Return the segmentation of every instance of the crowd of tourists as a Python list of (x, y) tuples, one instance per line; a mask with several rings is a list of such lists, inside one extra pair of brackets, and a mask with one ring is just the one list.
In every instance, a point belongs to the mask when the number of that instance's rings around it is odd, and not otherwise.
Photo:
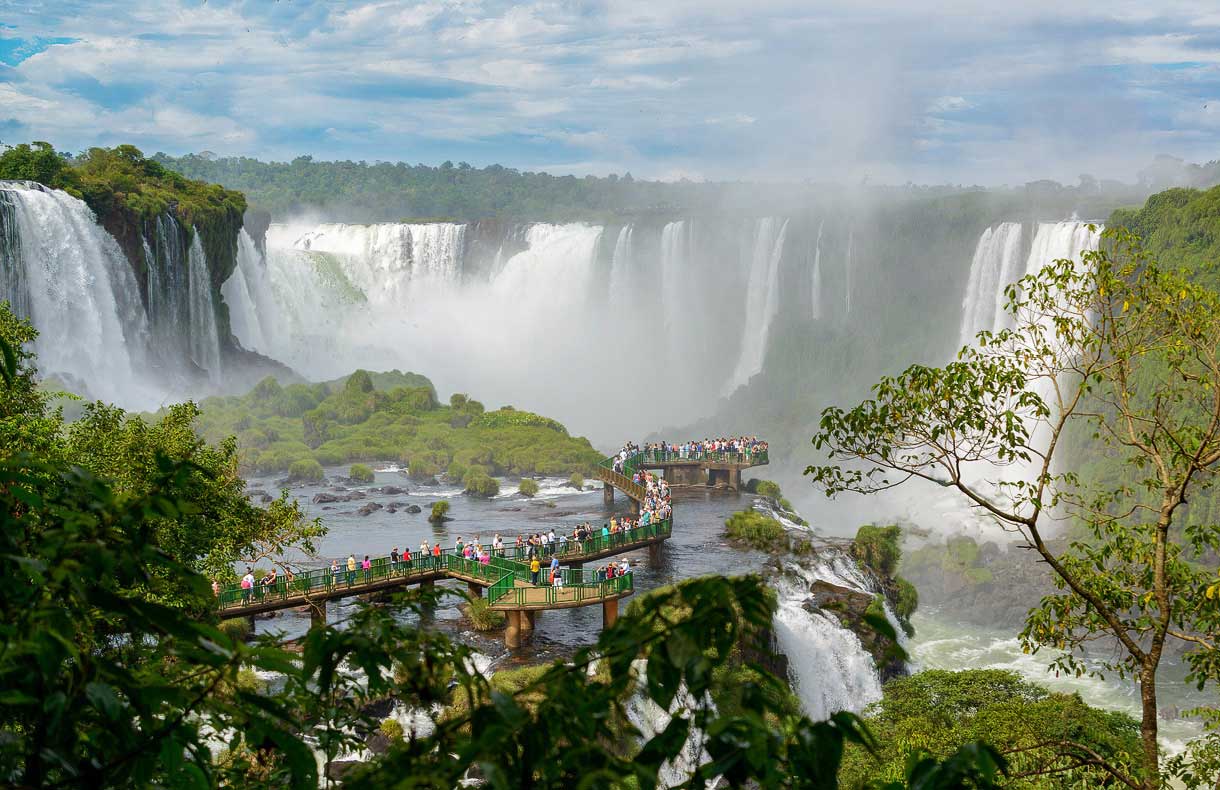
[[(645, 494), (638, 517), (613, 516), (599, 528), (588, 522), (577, 525), (569, 532), (552, 529), (526, 535), (518, 534), (512, 544), (507, 544), (499, 533), (485, 543), (477, 533), (469, 542), (458, 536), (452, 552), (466, 560), (488, 565), (493, 557), (514, 559), (528, 564), (533, 584), (563, 585), (563, 575), (559, 570), (559, 557), (595, 551), (597, 547), (588, 545), (591, 541), (606, 545), (630, 542), (633, 538), (631, 531), (663, 522), (673, 516), (669, 483), (647, 470), (635, 470), (631, 481), (644, 488)], [(408, 545), (401, 552), (396, 545), (388, 556), (392, 569), (397, 572), (412, 568), (441, 570), (445, 567), (444, 550), (439, 542), (431, 543), (425, 538), (414, 555)], [(360, 578), (370, 579), (374, 561), (367, 554), (361, 561), (350, 553), (346, 560), (332, 559), (329, 570), (332, 584), (354, 585)], [(279, 578), (275, 567), (260, 580), (256, 580), (252, 569), (248, 568), (240, 583), (244, 605), (248, 603), (255, 592), (261, 598), (266, 589), (276, 586)], [(600, 582), (630, 573), (631, 567), (627, 559), (600, 565), (594, 571), (594, 578)], [(627, 444), (616, 458), (614, 467), (620, 472), (626, 459), (642, 451), (637, 445)], [(691, 449), (719, 446), (719, 442), (736, 442), (740, 440), (715, 440), (715, 444), (687, 443), (688, 452), (703, 451)], [(676, 446), (662, 443), (648, 446), (666, 452), (676, 451)], [(765, 443), (744, 444), (750, 439), (736, 447), (765, 448)], [(220, 582), (213, 582), (213, 592), (220, 596)], [(285, 571), (287, 582), (293, 581), (292, 571)], [(543, 575), (543, 563), (549, 567)]]
[(750, 463), (758, 456), (765, 455), (769, 445), (755, 436), (740, 436), (686, 441), (679, 443), (662, 442), (646, 443), (641, 447), (629, 441), (614, 458), (613, 465), (614, 472), (623, 473), (629, 459), (640, 454), (649, 462), (680, 460), (701, 460), (706, 459)]

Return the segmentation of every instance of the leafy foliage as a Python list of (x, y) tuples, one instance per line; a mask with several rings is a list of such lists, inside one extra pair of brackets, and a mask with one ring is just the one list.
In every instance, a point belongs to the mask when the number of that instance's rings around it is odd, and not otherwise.
[(852, 544), (852, 555), (863, 565), (883, 577), (890, 577), (895, 574), (901, 555), (900, 539), (902, 530), (896, 525), (879, 526), (873, 525), (864, 525), (859, 528)]
[(591, 469), (602, 457), (585, 438), (571, 438), (560, 423), (526, 412), (506, 409), (484, 414), (482, 404), (463, 395), (440, 406), (431, 382), (415, 373), (357, 371), (348, 378), (322, 384), (291, 384), (282, 388), (273, 377), (262, 381), (247, 395), (204, 399), (198, 425), (201, 435), (214, 442), (235, 435), (244, 472), (272, 473), (289, 469), (294, 463), (308, 459), (325, 466), (361, 461), (390, 461), (406, 463), (413, 479), (427, 479), (444, 472), (461, 481), (471, 468), (479, 467), (486, 475), (523, 474), (564, 474)]
[(539, 491), (539, 485), (535, 480), (528, 478), (522, 478), (518, 486), (518, 493), (526, 497), (534, 497)]
[(429, 520), (433, 522), (440, 522), (444, 520), (450, 509), (450, 503), (444, 499), (433, 503), (430, 513)]
[(374, 481), (375, 477), (373, 470), (369, 466), (362, 464), (353, 464), (349, 471), (349, 477), (354, 481), (362, 483), (370, 483)]
[(944, 758), (972, 741), (986, 740), (1008, 757), (1010, 778), (1001, 785), (1010, 788), (1069, 788), (1113, 785), (1114, 776), (1094, 761), (1093, 754), (1131, 770), (1142, 760), (1138, 722), (1125, 714), (1100, 710), (1084, 704), (1078, 695), (1056, 694), (1024, 681), (1015, 673), (998, 670), (943, 671), (929, 670), (887, 682), (883, 698), (865, 713), (865, 722), (878, 741), (878, 752), (884, 756), (879, 767), (870, 752), (858, 746), (849, 746), (840, 775), (843, 788), (855, 788), (903, 778), (911, 758), (929, 754)]
[[(1014, 329), (982, 334), (945, 368), (913, 366), (897, 376), (881, 378), (871, 398), (849, 410), (827, 408), (814, 444), (847, 465), (810, 466), (806, 471), (831, 495), (844, 491), (877, 492), (916, 476), (952, 488), (1000, 524), (1019, 533), (1053, 571), (1061, 593), (1047, 597), (1030, 613), (1021, 638), (1028, 651), (1049, 647), (1064, 651), (1052, 664), (1060, 670), (1081, 674), (1091, 669), (1081, 660), (1089, 643), (1103, 635), (1116, 640), (1121, 650), (1101, 662), (1109, 671), (1141, 680), (1142, 786), (1151, 788), (1159, 781), (1158, 710), (1154, 678), (1169, 640), (1184, 647), (1193, 678), (1200, 686), (1220, 680), (1220, 613), (1205, 593), (1217, 581), (1209, 561), (1220, 549), (1220, 527), (1211, 523), (1174, 528), (1177, 511), (1197, 491), (1207, 490), (1220, 456), (1220, 297), (1202, 284), (1157, 265), (1125, 230), (1107, 230), (1107, 248), (1084, 254), (1084, 265), (1059, 260), (1007, 289)], [(1059, 441), (1071, 424), (1088, 432), (1129, 471), (1136, 484), (1113, 487), (1057, 468)], [(1054, 511), (1069, 514), (1086, 537), (1060, 550), (1049, 548), (1043, 533)], [(976, 470), (985, 464), (1002, 470), (995, 491)]]

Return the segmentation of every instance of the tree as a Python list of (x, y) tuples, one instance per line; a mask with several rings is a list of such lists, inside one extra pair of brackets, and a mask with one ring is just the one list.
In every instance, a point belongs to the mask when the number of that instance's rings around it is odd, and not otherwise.
[[(830, 497), (845, 491), (873, 493), (919, 478), (953, 489), (986, 517), (1019, 534), (1050, 568), (1061, 593), (1045, 598), (1029, 615), (1020, 639), (1028, 651), (1050, 648), (1066, 651), (1053, 662), (1057, 669), (1083, 674), (1086, 645), (1102, 637), (1113, 641), (1118, 651), (1102, 667), (1139, 683), (1143, 764), (1138, 771), (1113, 767), (1128, 785), (1149, 788), (1159, 786), (1157, 675), (1169, 640), (1186, 646), (1191, 679), (1201, 687), (1220, 676), (1220, 654), (1216, 642), (1220, 612), (1208, 595), (1220, 582), (1205, 562), (1220, 550), (1220, 531), (1215, 524), (1180, 526), (1174, 521), (1191, 495), (1207, 488), (1220, 460), (1220, 296), (1182, 275), (1161, 269), (1125, 230), (1108, 230), (1106, 250), (1084, 253), (1082, 264), (1058, 260), (1006, 290), (1012, 329), (983, 334), (943, 368), (914, 366), (875, 385), (872, 398), (851, 409), (827, 408), (813, 444), (829, 453), (831, 463), (805, 469)], [(1071, 436), (1081, 434), (1127, 467), (1135, 485), (1107, 486), (1088, 480), (1066, 466), (1065, 449)], [(1047, 544), (1050, 531), (1060, 518), (1074, 524), (1076, 538), (1059, 549)]]

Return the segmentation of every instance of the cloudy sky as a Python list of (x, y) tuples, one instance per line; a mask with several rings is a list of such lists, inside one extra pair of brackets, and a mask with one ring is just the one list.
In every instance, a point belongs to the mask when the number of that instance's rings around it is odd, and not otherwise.
[(68, 150), (130, 142), (149, 152), (209, 151), (281, 159), (297, 156), (438, 163), (445, 159), (574, 173), (625, 172), (659, 178), (868, 179), (874, 182), (1020, 183), (1044, 176), (1070, 182), (1083, 172), (1129, 179), (1158, 152), (1201, 162), (1220, 158), (1220, 3), (1110, 0), (912, 3), (908, 0), (649, 0), (512, 4), (467, 0), (452, 2), (230, 2), (0, 0), (0, 142), (42, 139)]

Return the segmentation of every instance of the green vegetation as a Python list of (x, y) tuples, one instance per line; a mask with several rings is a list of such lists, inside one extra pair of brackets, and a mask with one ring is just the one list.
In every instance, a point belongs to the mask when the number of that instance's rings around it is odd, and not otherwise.
[(583, 490), (585, 481), (583, 475), (575, 471), (569, 478), (568, 482), (568, 486), (579, 491), (579, 490)]
[(444, 499), (433, 503), (429, 517), (429, 521), (437, 523), (447, 520), (447, 514), (450, 509), (450, 503)]
[[(1049, 570), (1056, 589), (1029, 612), (1020, 638), (1025, 651), (1052, 650), (1051, 667), (1075, 675), (1102, 670), (1139, 684), (1141, 760), (1133, 767), (1104, 758), (1096, 760), (1126, 785), (1151, 790), (1176, 780), (1194, 786), (1220, 775), (1220, 709), (1208, 705), (1199, 713), (1211, 730), (1185, 760), (1163, 761), (1158, 742), (1160, 712), (1156, 684), (1138, 681), (1156, 676), (1166, 657), (1181, 652), (1192, 682), (1202, 689), (1220, 682), (1220, 608), (1216, 558), (1220, 553), (1220, 525), (1180, 522), (1183, 507), (1209, 488), (1220, 461), (1220, 292), (1195, 275), (1160, 265), (1124, 227), (1107, 229), (1100, 251), (1085, 252), (1081, 263), (1060, 259), (1022, 278), (1008, 293), (1012, 329), (982, 334), (945, 367), (910, 366), (899, 375), (882, 377), (868, 399), (849, 409), (825, 409), (813, 445), (831, 461), (805, 470), (827, 493), (888, 491), (896, 481), (920, 478), (940, 483), (1016, 534)], [(1071, 438), (1087, 437), (1124, 484), (1072, 466)], [(1033, 465), (996, 497), (991, 475), (961, 471), (981, 458), (999, 467)], [(1047, 539), (1066, 517), (1077, 539), (1057, 542)], [(1058, 382), (1049, 404), (1029, 384), (1038, 380)], [(1090, 651), (1102, 639), (1114, 650)], [(1038, 419), (1047, 431), (1028, 428)]]
[[(411, 617), (361, 604), (342, 627), (311, 628), (295, 653), (263, 635), (247, 646), (203, 616), (214, 605), (208, 580), (192, 567), (196, 557), (169, 547), (188, 528), (219, 538), (210, 555), (221, 556), (232, 540), (220, 527), (235, 514), (255, 542), (269, 519), (245, 500), (229, 442), (221, 470), (209, 470), (202, 446), (193, 438), (184, 457), (172, 447), (156, 447), (151, 468), (116, 463), (130, 478), (115, 482), (91, 472), (82, 461), (111, 458), (114, 429), (160, 441), (149, 425), (104, 406), (96, 411), (115, 419), (87, 444), (97, 453), (87, 460), (70, 455), (62, 431), (37, 392), (30, 359), (7, 338), (31, 331), (0, 310), (0, 429), (18, 441), (0, 446), (0, 620), (4, 624), (0, 666), (0, 776), (22, 787), (170, 787), (319, 786), (319, 748), (324, 770), (382, 724), (372, 703), (392, 698), (417, 707), (464, 698), (470, 707), (421, 739), (395, 740), (389, 751), (346, 777), (352, 787), (382, 786), (386, 776), (407, 777), (420, 786), (455, 787), (472, 768), (506, 778), (501, 786), (564, 787), (621, 783), (652, 787), (664, 763), (675, 756), (691, 726), (705, 733), (712, 762), (698, 768), (695, 785), (720, 775), (731, 785), (824, 787), (834, 781), (844, 743), (865, 742), (867, 735), (851, 713), (818, 724), (769, 704), (784, 682), (761, 670), (738, 690), (742, 701), (731, 716), (703, 707), (623, 754), (628, 725), (621, 701), (636, 689), (631, 667), (642, 661), (649, 671), (639, 693), (664, 710), (683, 689), (698, 701), (711, 693), (712, 678), (741, 635), (767, 627), (776, 611), (774, 597), (759, 577), (694, 579), (675, 586), (602, 631), (596, 643), (546, 667), (511, 692), (496, 694), (474, 666), (472, 649), (412, 625), (444, 592), (420, 590), (400, 596)], [(1000, 765), (994, 752), (977, 746), (923, 773), (924, 787), (945, 787), (965, 759), (972, 779), (989, 788)], [(214, 761), (208, 742), (214, 732), (226, 732), (229, 747)], [(283, 683), (250, 682), (255, 671), (276, 671)], [(33, 456), (22, 449), (40, 443), (59, 451)], [(159, 600), (162, 592), (172, 592), (190, 612)]]
[(511, 408), (485, 413), (482, 404), (463, 395), (452, 397), (448, 406), (440, 405), (431, 382), (416, 373), (372, 373), (361, 370), (346, 378), (324, 383), (280, 385), (274, 378), (266, 378), (245, 395), (204, 399), (197, 429), (210, 442), (236, 435), (243, 471), (267, 474), (288, 470), (298, 461), (311, 460), (325, 466), (372, 461), (390, 461), (407, 464), (413, 480), (425, 480), (444, 473), (463, 484), (472, 470), (480, 471), (478, 491), (491, 490), (483, 476), (580, 473), (593, 467), (602, 457), (586, 439), (572, 436), (556, 421)]
[(485, 598), (477, 597), (469, 600), (464, 606), (465, 613), (475, 631), (485, 632), (502, 629), (505, 625), (505, 615), (501, 612), (491, 609), (489, 603)]
[(491, 477), (479, 468), (474, 468), (467, 471), (463, 479), (463, 484), (465, 488), (465, 493), (480, 498), (491, 498), (499, 493), (499, 484), (497, 480)]
[(754, 510), (743, 510), (733, 514), (725, 521), (726, 533), (730, 540), (766, 552), (780, 551), (787, 548), (787, 536), (783, 526), (776, 520)]
[(895, 525), (884, 526), (864, 525), (859, 528), (852, 544), (852, 555), (864, 566), (870, 569), (879, 576), (885, 578), (892, 577), (897, 569), (902, 552), (900, 547), (901, 529)]
[(318, 482), (324, 479), (324, 471), (322, 467), (316, 460), (310, 459), (302, 459), (293, 462), (290, 466), (288, 472), (288, 480), (296, 482)]
[(404, 736), (404, 730), (400, 722), (392, 718), (385, 718), (380, 723), (377, 730), (392, 743), (401, 742)]
[(760, 479), (751, 479), (747, 484), (746, 488), (748, 492), (772, 499), (779, 500), (782, 496), (781, 487), (776, 483), (772, 481)]
[(528, 478), (524, 478), (519, 482), (518, 489), (518, 493), (526, 497), (534, 497), (539, 491), (539, 485), (535, 480)]
[(1078, 695), (1056, 694), (1022, 680), (1016, 673), (997, 670), (946, 671), (930, 670), (887, 682), (882, 700), (866, 711), (865, 720), (877, 739), (880, 753), (885, 755), (880, 766), (861, 746), (849, 746), (840, 772), (841, 786), (847, 790), (902, 779), (910, 755), (926, 752), (944, 758), (971, 741), (986, 740), (1008, 757), (1011, 779), (1002, 783), (1003, 788), (1043, 789), (1112, 786), (1113, 777), (1089, 757), (1091, 751), (1137, 775), (1141, 756), (1138, 723), (1126, 714), (1103, 711), (1086, 705)]
[[(47, 142), (16, 145), (0, 153), (0, 179), (28, 179), (65, 191), (84, 200), (97, 215), (102, 225), (115, 237), (139, 278), (143, 280), (146, 264), (142, 242), (145, 229), (157, 216), (167, 212), (177, 218), (181, 227), (183, 247), (189, 245), (195, 230), (198, 234), (212, 270), (212, 287), (217, 290), (235, 269), (238, 237), (247, 205), (244, 195), (209, 182), (191, 180), (145, 156), (132, 145), (121, 145), (111, 149), (94, 147), (75, 157), (55, 152)], [(227, 312), (218, 313), (223, 338), (228, 333)]]
[(361, 483), (370, 483), (374, 482), (375, 478), (374, 472), (369, 466), (362, 464), (353, 464), (349, 471), (349, 476), (351, 480)]

